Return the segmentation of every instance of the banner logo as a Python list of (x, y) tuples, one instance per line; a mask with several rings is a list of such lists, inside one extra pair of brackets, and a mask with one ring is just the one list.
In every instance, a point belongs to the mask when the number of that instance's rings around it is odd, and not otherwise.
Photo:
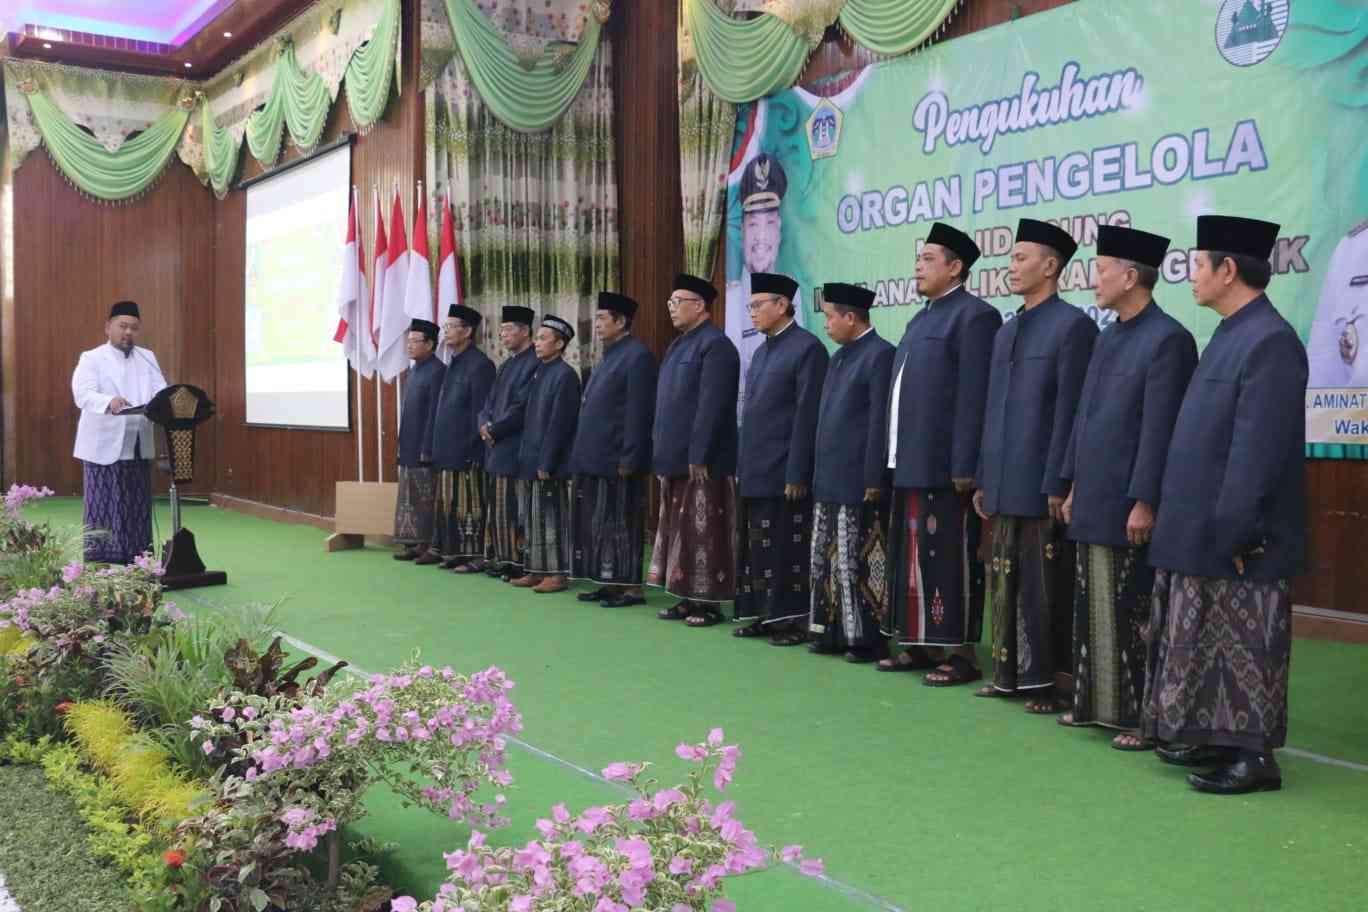
[(830, 99), (823, 98), (815, 107), (806, 124), (806, 129), (811, 159), (816, 160), (837, 156), (843, 124), (844, 114)]
[(1215, 31), (1216, 44), (1222, 56), (1231, 64), (1242, 67), (1256, 65), (1270, 56), (1280, 43), (1285, 32), (1289, 16), (1289, 0), (1224, 0), (1218, 13)]

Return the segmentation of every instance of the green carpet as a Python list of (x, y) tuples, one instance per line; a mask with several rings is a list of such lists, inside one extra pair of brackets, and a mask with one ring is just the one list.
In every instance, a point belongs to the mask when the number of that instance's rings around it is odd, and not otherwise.
[[(916, 675), (879, 675), (867, 667), (730, 637), (730, 625), (695, 631), (653, 617), (671, 599), (656, 593), (645, 608), (617, 610), (513, 590), (485, 577), (473, 579), (395, 563), (382, 549), (326, 554), (323, 533), (310, 527), (276, 524), (210, 508), (184, 510), (209, 566), (229, 572), (230, 586), (174, 596), (184, 608), (286, 597), (278, 621), (290, 635), (373, 671), (394, 665), (419, 648), (426, 660), (470, 671), (498, 663), (519, 684), (512, 696), (524, 715), (526, 742), (572, 764), (596, 770), (615, 760), (651, 760), (665, 785), (679, 781), (687, 765), (673, 757), (673, 745), (719, 726), (745, 750), (731, 795), (741, 818), (768, 844), (802, 843), (834, 880), (885, 902), (879, 904), (781, 867), (737, 880), (728, 892), (743, 910), (837, 910), (900, 907), (1026, 912), (1057, 909), (1312, 910), (1359, 909), (1368, 890), (1368, 773), (1283, 754), (1284, 792), (1219, 799), (1190, 792), (1181, 772), (1145, 755), (1110, 751), (1104, 731), (1062, 729), (1049, 717), (1027, 716), (1016, 701), (973, 699), (968, 689), (924, 689)], [(1294, 648), (1290, 744), (1303, 750), (1368, 764), (1368, 708), (1360, 698), (1367, 675), (1362, 648), (1299, 640)], [(385, 865), (391, 883), (430, 895), (443, 872), (441, 854), (463, 841), (466, 830), (376, 795), (362, 831), (405, 844)], [(512, 844), (533, 837), (533, 820), (562, 799), (575, 808), (616, 799), (617, 792), (537, 753), (518, 750), (512, 757), (514, 825), (496, 838)], [(55, 522), (79, 522), (79, 501), (54, 499), (35, 509)]]

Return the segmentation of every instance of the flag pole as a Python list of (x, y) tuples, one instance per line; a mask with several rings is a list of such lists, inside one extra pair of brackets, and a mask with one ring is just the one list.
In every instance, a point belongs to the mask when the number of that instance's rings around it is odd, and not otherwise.
[[(361, 370), (362, 356), (361, 335), (362, 327), (358, 324), (353, 333), (355, 352), (354, 366), (356, 387), (356, 415), (357, 425), (354, 431), (357, 444), (357, 460), (358, 482), (364, 482), (364, 461), (363, 442), (364, 426), (362, 402), (362, 374)], [(358, 187), (353, 184), (353, 226), (358, 246), (357, 256), (360, 261), (364, 263), (364, 240)], [(362, 324), (360, 317), (363, 302), (358, 299), (354, 311), (355, 323)], [(358, 294), (361, 288), (358, 281)]]
[[(377, 464), (377, 482), (384, 482), (383, 427), (383, 401), (382, 394), (383, 380), (377, 367), (375, 378), (376, 406)], [(383, 211), (378, 192), (378, 181), (372, 185), (378, 219), (383, 218)], [(374, 332), (373, 326), (370, 331)]]
[[(402, 381), (403, 371), (407, 368), (403, 368), (396, 374), (394, 383), (395, 389), (396, 415), (396, 434), (398, 434), (401, 426), (402, 414)], [(394, 182), (396, 199), (399, 195), (400, 182), (397, 176)], [(405, 220), (403, 216), (401, 204), (400, 220), (402, 224)], [(407, 332), (403, 337), (407, 339)], [(405, 261), (405, 266), (407, 266), (407, 261)]]

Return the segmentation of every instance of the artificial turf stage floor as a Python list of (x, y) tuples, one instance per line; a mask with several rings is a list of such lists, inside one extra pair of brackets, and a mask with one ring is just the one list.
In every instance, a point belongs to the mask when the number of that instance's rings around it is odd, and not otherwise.
[[(811, 880), (783, 866), (731, 881), (728, 894), (744, 910), (944, 909), (949, 910), (1358, 910), (1368, 907), (1368, 771), (1283, 752), (1284, 791), (1232, 798), (1199, 795), (1151, 755), (1111, 751), (1103, 729), (1067, 729), (1022, 711), (1020, 701), (973, 699), (969, 688), (926, 689), (915, 674), (875, 674), (870, 667), (730, 637), (731, 624), (695, 630), (654, 618), (673, 599), (654, 591), (645, 607), (612, 610), (577, 602), (571, 594), (537, 595), (493, 581), (398, 563), (380, 548), (326, 554), (323, 532), (206, 507), (187, 507), (183, 512), (209, 567), (228, 571), (230, 586), (171, 594), (186, 611), (206, 611), (216, 604), (282, 600), (277, 625), (297, 640), (370, 671), (386, 670), (420, 649), (425, 661), (471, 671), (499, 664), (518, 685), (511, 695), (525, 718), (524, 742), (511, 752), (513, 824), (490, 841), (519, 844), (535, 837), (534, 820), (562, 800), (573, 809), (622, 799), (622, 792), (575, 769), (597, 770), (616, 760), (652, 761), (664, 786), (681, 781), (688, 766), (672, 753), (677, 742), (701, 740), (717, 725), (745, 752), (732, 788), (739, 816), (767, 844), (799, 843), (825, 861), (829, 881)], [(1368, 765), (1368, 649), (1299, 639), (1293, 649), (1289, 747)], [(469, 830), (377, 794), (359, 831), (403, 844), (383, 865), (389, 883), (431, 897), (444, 872), (441, 853), (462, 845)], [(32, 507), (34, 515), (58, 523), (80, 523), (80, 500), (51, 499)], [(158, 508), (163, 538), (169, 525), (164, 504)]]

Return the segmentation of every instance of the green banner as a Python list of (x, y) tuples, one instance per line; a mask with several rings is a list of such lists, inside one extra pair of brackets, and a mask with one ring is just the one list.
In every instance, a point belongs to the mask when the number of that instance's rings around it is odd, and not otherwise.
[(1281, 223), (1268, 296), (1307, 342), (1311, 365), (1307, 402), (1308, 442), (1349, 446), (1354, 456), (1368, 443), (1368, 111), (1368, 4), (1312, 0), (1154, 0), (1146, 4), (1084, 0), (839, 77), (813, 89), (795, 88), (740, 107), (728, 197), (727, 328), (747, 363), (759, 340), (745, 310), (751, 271), (783, 271), (799, 280), (806, 325), (823, 337), (818, 288), (825, 281), (851, 281), (877, 290), (874, 326), (894, 343), (921, 303), (913, 277), (915, 257), (932, 221), (943, 220), (972, 233), (985, 254), (972, 271), (967, 287), (1010, 315), (1020, 303), (1007, 288), (1007, 256), (1019, 217), (1046, 219), (1067, 228), (1081, 246), (1062, 278), (1061, 294), (1104, 326), (1115, 317), (1094, 302), (1097, 226), (1130, 225), (1173, 238), (1154, 299), (1205, 343), (1220, 319), (1194, 302), (1189, 284), (1197, 215), (1208, 213), (1247, 215)]

